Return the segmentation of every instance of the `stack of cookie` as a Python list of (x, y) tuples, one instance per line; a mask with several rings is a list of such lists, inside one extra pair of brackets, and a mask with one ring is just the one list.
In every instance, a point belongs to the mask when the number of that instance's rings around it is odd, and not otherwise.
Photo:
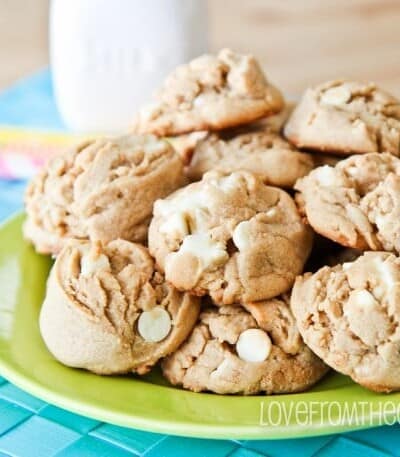
[[(171, 383), (195, 391), (210, 391), (223, 394), (288, 393), (308, 389), (332, 367), (372, 389), (388, 391), (400, 388), (400, 337), (396, 279), (400, 274), (400, 259), (389, 253), (367, 253), (357, 259), (362, 250), (400, 251), (396, 189), (400, 184), (400, 104), (374, 86), (335, 82), (308, 91), (293, 112), (277, 89), (269, 83), (255, 58), (223, 50), (216, 56), (206, 55), (176, 69), (167, 79), (152, 104), (140, 110), (131, 133), (123, 137), (102, 139), (81, 145), (50, 162), (44, 171), (30, 184), (26, 197), (27, 219), (23, 231), (39, 252), (56, 255), (40, 317), (40, 328), (46, 345), (56, 358), (68, 366), (84, 368), (100, 374), (145, 373), (161, 359), (162, 373)], [(309, 255), (322, 245), (313, 243), (314, 231), (336, 243), (353, 249), (332, 260), (331, 252), (317, 252), (327, 265), (314, 274), (305, 272)], [(360, 154), (340, 161), (332, 156)]]
[(308, 346), (335, 370), (350, 376), (358, 383), (375, 391), (388, 392), (400, 389), (400, 240), (400, 126), (400, 101), (374, 85), (343, 81), (334, 81), (307, 90), (285, 127), (285, 136), (299, 147), (311, 148), (323, 154), (330, 153), (342, 158), (335, 166), (323, 165), (297, 181), (295, 188), (299, 192), (296, 196), (299, 210), (317, 233), (347, 248), (338, 255), (336, 265), (330, 262), (313, 274), (308, 273), (297, 279), (292, 292), (291, 305), (299, 330)]

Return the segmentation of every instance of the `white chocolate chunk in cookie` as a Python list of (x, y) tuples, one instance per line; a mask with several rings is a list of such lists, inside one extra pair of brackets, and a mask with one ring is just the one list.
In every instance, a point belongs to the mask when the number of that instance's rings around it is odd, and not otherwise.
[(229, 257), (225, 245), (221, 242), (214, 241), (209, 234), (199, 233), (197, 234), (189, 235), (185, 237), (179, 251), (180, 254), (188, 253), (198, 258), (203, 269), (206, 269), (210, 267), (219, 265), (226, 262)]
[(249, 362), (262, 362), (268, 359), (272, 346), (271, 340), (266, 332), (260, 329), (247, 329), (240, 334), (236, 345), (236, 350), (239, 357), (243, 360)]
[(97, 250), (90, 250), (84, 254), (81, 258), (80, 266), (81, 268), (81, 276), (88, 276), (99, 271), (110, 271), (110, 265), (109, 260), (106, 255), (97, 252)]
[(161, 341), (166, 338), (170, 331), (172, 326), (170, 314), (163, 308), (159, 306), (157, 306), (150, 310), (142, 312), (138, 320), (138, 331), (144, 340), (148, 342), (157, 342)]
[(233, 232), (232, 239), (236, 247), (237, 247), (240, 252), (249, 248), (251, 244), (250, 225), (249, 221), (243, 221), (238, 224)]
[(373, 266), (379, 280), (379, 284), (374, 290), (375, 294), (380, 298), (389, 293), (395, 285), (396, 281), (390, 268), (390, 265), (386, 262), (379, 258), (373, 259)]
[(207, 210), (207, 195), (203, 192), (194, 192), (189, 196), (181, 195), (180, 198), (172, 200), (167, 199), (156, 201), (154, 209), (155, 213), (159, 214), (165, 218), (165, 222), (160, 227), (160, 232), (181, 239), (188, 235), (199, 227), (203, 225), (204, 218), (204, 214)]
[(174, 237), (179, 238), (183, 238), (189, 234), (188, 220), (186, 216), (183, 212), (178, 212), (171, 215), (160, 227), (160, 233), (169, 234)]
[(357, 290), (355, 291), (354, 291), (350, 294), (349, 299), (354, 307), (364, 307), (365, 309), (373, 307), (376, 303), (376, 301), (374, 297), (369, 291), (365, 290)]
[(272, 218), (277, 215), (277, 209), (274, 207), (270, 209), (265, 212), (265, 216), (269, 217), (267, 218)]
[(337, 177), (334, 168), (328, 165), (325, 165), (315, 170), (314, 175), (317, 180), (321, 185), (326, 186), (332, 186), (336, 184), (337, 184)]
[(346, 103), (350, 100), (352, 95), (349, 89), (345, 86), (338, 86), (330, 89), (324, 92), (321, 97), (321, 103), (329, 105), (341, 105)]
[(193, 191), (190, 195), (186, 195), (181, 193), (178, 198), (170, 199), (156, 200), (154, 207), (154, 211), (162, 216), (167, 217), (172, 214), (181, 213), (192, 211), (196, 208), (202, 208), (207, 206), (207, 197), (204, 192), (200, 191)]
[(230, 175), (211, 179), (208, 180), (208, 183), (222, 191), (226, 193), (233, 192), (238, 185), (238, 181), (237, 177), (233, 174)]
[(344, 314), (348, 320), (350, 330), (364, 342), (369, 345), (372, 345), (378, 341), (384, 340), (385, 334), (389, 331), (391, 326), (390, 321), (385, 314), (380, 311), (380, 305), (371, 293), (366, 290), (351, 291), (348, 302), (344, 306)]

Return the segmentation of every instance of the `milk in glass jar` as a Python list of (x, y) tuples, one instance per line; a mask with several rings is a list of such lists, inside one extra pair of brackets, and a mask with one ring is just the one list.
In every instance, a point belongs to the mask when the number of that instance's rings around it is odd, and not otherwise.
[(75, 130), (95, 132), (120, 132), (127, 129), (139, 107), (150, 100), (152, 94), (168, 73), (177, 66), (207, 51), (207, 13), (205, 0), (52, 0), (50, 15), (50, 54), (53, 82), (58, 108), (67, 126)]

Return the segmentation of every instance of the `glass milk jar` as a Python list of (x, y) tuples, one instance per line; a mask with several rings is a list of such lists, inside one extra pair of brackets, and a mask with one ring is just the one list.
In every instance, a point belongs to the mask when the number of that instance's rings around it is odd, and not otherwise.
[(207, 13), (205, 0), (52, 0), (50, 14), (50, 58), (55, 95), (59, 110), (67, 126), (75, 130), (97, 132), (120, 132), (129, 128), (135, 113), (142, 104), (150, 101), (151, 96), (169, 72), (177, 66), (207, 51)]

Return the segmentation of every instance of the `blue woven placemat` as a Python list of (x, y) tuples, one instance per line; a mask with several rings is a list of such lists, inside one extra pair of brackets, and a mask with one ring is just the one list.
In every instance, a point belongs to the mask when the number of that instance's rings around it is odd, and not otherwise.
[[(149, 433), (103, 423), (68, 412), (31, 396), (0, 377), (0, 456), (31, 457), (115, 457), (135, 456), (158, 457), (201, 457), (257, 457), (261, 456), (282, 457), (293, 455), (299, 457), (319, 456), (367, 457), (400, 456), (400, 426), (384, 427), (346, 434), (306, 439), (267, 441), (224, 441), (189, 439)], [(4, 124), (42, 128), (62, 129), (63, 125), (57, 113), (52, 94), (50, 78), (46, 70), (22, 81), (7, 91), (0, 95), (0, 124)], [(22, 195), (25, 183), (21, 181), (0, 181), (0, 221), (22, 206)]]

